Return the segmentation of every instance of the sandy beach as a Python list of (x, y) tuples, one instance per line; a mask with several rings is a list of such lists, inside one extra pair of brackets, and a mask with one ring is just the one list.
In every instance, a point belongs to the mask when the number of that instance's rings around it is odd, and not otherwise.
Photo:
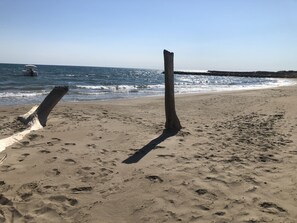
[[(208, 223), (253, 222), (297, 222), (297, 147), (297, 86), (286, 87), (258, 90), (217, 93), (201, 95), (180, 95), (176, 97), (176, 110), (183, 128), (178, 134), (169, 137), (163, 133), (165, 118), (163, 97), (122, 100), (69, 103), (59, 103), (49, 116), (47, 126), (26, 136), (23, 140), (0, 153), (1, 158), (7, 153), (7, 157), (0, 166), (0, 222), (76, 222), (95, 223), (186, 222)], [(16, 118), (30, 110), (33, 105), (0, 107), (0, 140), (24, 129), (22, 125), (17, 122)]]

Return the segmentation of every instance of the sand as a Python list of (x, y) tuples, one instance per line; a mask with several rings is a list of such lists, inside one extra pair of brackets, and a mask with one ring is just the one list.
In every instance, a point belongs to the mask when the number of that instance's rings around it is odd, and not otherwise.
[[(41, 125), (37, 116), (35, 116), (32, 120), (32, 121), (27, 124), (27, 126), (22, 126), (20, 129), (24, 128), (25, 127), (25, 129), (21, 131), (18, 131), (18, 128), (16, 128), (14, 127), (17, 132), (8, 137), (1, 139), (0, 140), (0, 152), (4, 151), (5, 149), (14, 144), (19, 142), (24, 139), (24, 137), (33, 131), (36, 131), (43, 128), (43, 126)], [(30, 116), (30, 115), (34, 113), (38, 106), (36, 105), (31, 108), (31, 110), (23, 115), (21, 115), (17, 118), (26, 119)], [(6, 154), (2, 157), (4, 158), (0, 158), (0, 164), (2, 164), (4, 160), (7, 156), (7, 154)], [(9, 127), (13, 127), (12, 125)], [(19, 122), (18, 125), (20, 124)]]
[[(161, 97), (99, 102), (59, 103), (49, 116), (47, 126), (40, 130), (31, 132), (24, 139), (1, 152), (0, 156), (8, 155), (0, 167), (0, 222), (100, 222), (104, 223), (135, 222), (197, 222), (201, 223), (218, 222), (297, 222), (297, 99), (297, 86), (261, 90), (219, 93), (200, 95), (185, 95), (176, 97), (176, 110), (183, 128), (178, 134), (170, 137), (162, 134), (164, 126), (164, 103)], [(0, 139), (5, 138), (25, 129), (15, 121), (16, 117), (30, 110), (33, 105), (0, 107)]]

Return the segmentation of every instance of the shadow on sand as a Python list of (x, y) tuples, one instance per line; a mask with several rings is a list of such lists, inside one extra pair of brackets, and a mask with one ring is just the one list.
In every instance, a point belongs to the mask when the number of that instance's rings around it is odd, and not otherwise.
[(164, 130), (160, 136), (156, 138), (151, 141), (146, 145), (140, 149), (132, 155), (122, 162), (122, 163), (129, 164), (137, 163), (139, 161), (145, 156), (159, 144), (164, 141), (168, 138), (173, 136), (177, 134), (179, 132), (177, 131), (174, 132), (170, 131)]

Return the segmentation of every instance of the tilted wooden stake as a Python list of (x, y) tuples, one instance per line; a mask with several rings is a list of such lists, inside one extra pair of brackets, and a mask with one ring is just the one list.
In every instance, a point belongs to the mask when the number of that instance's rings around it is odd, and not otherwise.
[(165, 110), (166, 118), (165, 129), (168, 131), (172, 131), (176, 132), (180, 130), (182, 127), (178, 118), (176, 114), (175, 106), (174, 89), (174, 64), (173, 60), (174, 54), (166, 50), (164, 50), (163, 55), (164, 53), (165, 82)]
[(39, 106), (30, 116), (25, 118), (23, 117), (19, 117), (18, 120), (19, 120), (26, 125), (29, 123), (37, 116), (37, 117), (39, 121), (42, 126), (46, 126), (47, 118), (49, 114), (51, 111), (55, 106), (68, 91), (68, 87), (66, 86), (61, 87), (59, 86), (60, 87), (55, 87), (47, 96)]

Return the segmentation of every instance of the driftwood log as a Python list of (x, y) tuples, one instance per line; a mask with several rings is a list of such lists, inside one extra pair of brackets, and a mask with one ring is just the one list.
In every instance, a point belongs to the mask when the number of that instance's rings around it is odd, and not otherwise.
[(68, 87), (66, 86), (59, 86), (57, 87), (56, 87), (52, 90), (38, 107), (32, 114), (27, 117), (23, 117), (23, 116), (18, 117), (18, 121), (19, 119), (23, 124), (27, 125), (31, 122), (32, 122), (35, 117), (37, 117), (39, 121), (42, 126), (46, 126), (47, 118), (49, 114), (51, 111), (55, 106), (68, 91)]
[(174, 53), (164, 50), (163, 55), (164, 53), (164, 64), (165, 72), (164, 70), (165, 76), (165, 109), (166, 119), (165, 128), (167, 131), (174, 132), (178, 132), (182, 127), (176, 113), (175, 107), (174, 88), (174, 62), (173, 57), (174, 59)]

